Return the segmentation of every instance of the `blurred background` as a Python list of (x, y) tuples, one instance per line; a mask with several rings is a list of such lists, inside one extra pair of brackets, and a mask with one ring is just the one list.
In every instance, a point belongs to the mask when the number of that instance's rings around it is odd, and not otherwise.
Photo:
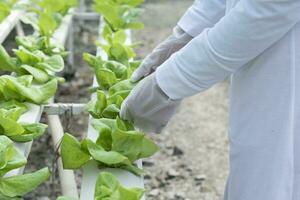
[[(180, 110), (163, 133), (159, 135), (149, 135), (161, 146), (161, 151), (150, 159), (144, 161), (144, 166), (148, 173), (145, 177), (147, 200), (218, 200), (222, 198), (228, 167), (227, 117), (228, 103), (228, 82), (223, 82), (203, 93), (190, 98), (183, 102)], [(133, 32), (133, 40), (142, 42), (141, 46), (137, 48), (138, 56), (143, 59), (152, 49), (169, 35), (179, 18), (192, 3), (192, 0), (147, 0), (144, 6), (145, 12), (141, 18), (145, 25), (145, 30)], [(87, 91), (92, 83), (93, 74), (89, 68), (82, 60), (82, 52), (96, 53), (95, 42), (97, 38), (97, 31), (98, 21), (88, 21), (81, 23), (77, 21), (74, 26), (76, 52), (75, 63), (77, 70), (75, 74), (66, 74), (67, 82), (61, 86), (56, 101), (64, 102), (87, 103), (91, 94)], [(35, 142), (29, 158), (29, 164), (26, 170), (30, 171), (46, 166), (55, 167), (53, 161), (57, 153), (53, 151), (50, 133)], [(44, 200), (53, 199), (60, 194), (59, 181), (55, 172), (53, 178), (45, 184), (38, 190), (28, 195), (25, 199), (30, 200), (40, 199)], [(82, 115), (63, 118), (65, 129), (80, 138), (86, 136), (88, 115)], [(80, 181), (81, 172), (75, 172)]]

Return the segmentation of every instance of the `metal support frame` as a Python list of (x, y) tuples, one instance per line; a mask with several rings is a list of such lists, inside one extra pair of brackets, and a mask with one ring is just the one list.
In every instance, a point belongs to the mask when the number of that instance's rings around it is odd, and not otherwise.
[(54, 104), (43, 105), (43, 112), (47, 114), (48, 115), (65, 115), (63, 114), (77, 115), (82, 114), (84, 111), (85, 104), (67, 103), (52, 103)]
[(74, 18), (80, 20), (99, 20), (100, 16), (98, 13), (90, 12), (76, 12), (78, 13), (74, 13)]
[(69, 52), (68, 59), (68, 64), (65, 70), (66, 73), (71, 74), (75, 71), (74, 66), (74, 32), (73, 25), (74, 27), (73, 15), (72, 18), (70, 21), (70, 25), (68, 31), (67, 45), (67, 49)]
[(65, 69), (65, 73), (69, 74), (73, 74), (75, 72), (74, 65), (74, 27), (73, 29), (74, 23), (74, 19), (78, 20), (80, 25), (83, 26), (85, 20), (99, 20), (99, 14), (91, 12), (85, 12), (85, 8), (84, 1), (82, 1), (81, 0), (79, 9), (76, 11), (80, 11), (78, 12), (74, 12), (71, 19), (68, 32), (67, 44), (67, 48), (69, 52), (68, 58), (68, 65)]

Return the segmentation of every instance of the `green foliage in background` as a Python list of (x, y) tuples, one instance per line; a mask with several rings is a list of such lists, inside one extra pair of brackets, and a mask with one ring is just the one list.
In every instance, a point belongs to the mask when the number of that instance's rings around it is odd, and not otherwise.
[(113, 31), (116, 31), (126, 29), (142, 29), (144, 26), (142, 22), (141, 22), (137, 19), (141, 14), (144, 10), (135, 7), (143, 2), (144, 1), (138, 0), (132, 0), (134, 1), (128, 0), (95, 0), (94, 3), (94, 8), (97, 12), (101, 13), (107, 23), (107, 25), (109, 25)]
[(10, 13), (13, 7), (18, 0), (0, 0), (0, 22), (2, 22)]

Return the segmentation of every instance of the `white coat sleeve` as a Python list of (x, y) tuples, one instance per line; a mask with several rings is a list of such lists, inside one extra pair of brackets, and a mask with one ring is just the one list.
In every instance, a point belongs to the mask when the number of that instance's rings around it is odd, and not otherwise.
[(225, 79), (229, 75), (233, 73), (260, 54), (269, 47), (285, 35), (300, 19), (300, 0), (241, 0), (237, 5), (212, 28), (204, 31), (183, 48), (171, 57), (163, 64), (158, 69), (156, 75), (157, 81), (162, 90), (172, 99), (180, 99), (189, 96), (191, 96), (208, 88), (214, 84)]
[(211, 27), (220, 20), (220, 18), (224, 16), (225, 14), (226, 0), (196, 0), (194, 3), (187, 11), (178, 22), (178, 26), (182, 28), (185, 32), (194, 37), (198, 35), (206, 28)]

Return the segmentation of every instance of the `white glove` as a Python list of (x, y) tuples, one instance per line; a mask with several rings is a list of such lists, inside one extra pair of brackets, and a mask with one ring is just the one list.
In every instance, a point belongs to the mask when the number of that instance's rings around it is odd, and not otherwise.
[(174, 53), (176, 52), (186, 45), (193, 37), (184, 32), (179, 26), (176, 26), (173, 30), (173, 34), (155, 48), (152, 52), (152, 53), (147, 56), (139, 67), (139, 68), (136, 69), (131, 78), (131, 79), (134, 83), (142, 78), (147, 76), (153, 72), (163, 63)]
[(155, 73), (153, 73), (144, 79), (133, 89), (129, 95), (122, 104), (120, 114), (122, 119), (132, 121), (136, 127), (146, 132), (160, 133), (167, 124), (173, 115), (180, 104), (181, 100), (172, 100), (161, 90), (156, 81)]

